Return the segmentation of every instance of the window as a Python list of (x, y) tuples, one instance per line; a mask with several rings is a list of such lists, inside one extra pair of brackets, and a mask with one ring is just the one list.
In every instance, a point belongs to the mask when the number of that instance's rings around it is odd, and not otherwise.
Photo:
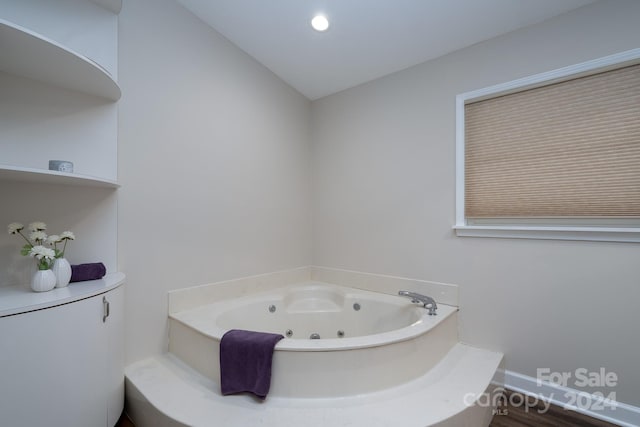
[(461, 236), (517, 237), (640, 242), (640, 48), (632, 51), (457, 96), (457, 144), (456, 233)]

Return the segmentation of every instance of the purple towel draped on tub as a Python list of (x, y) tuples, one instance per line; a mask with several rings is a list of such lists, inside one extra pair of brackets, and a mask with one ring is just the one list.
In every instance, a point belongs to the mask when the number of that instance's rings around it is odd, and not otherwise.
[(106, 269), (103, 263), (86, 263), (88, 264), (71, 265), (72, 274), (71, 277), (70, 282), (77, 282), (84, 281), (101, 279), (106, 273)]
[(224, 334), (220, 343), (220, 366), (221, 390), (223, 395), (245, 392), (251, 392), (260, 398), (265, 399), (269, 391), (271, 380), (272, 359), (275, 345), (284, 337), (279, 334), (267, 333), (233, 329)]

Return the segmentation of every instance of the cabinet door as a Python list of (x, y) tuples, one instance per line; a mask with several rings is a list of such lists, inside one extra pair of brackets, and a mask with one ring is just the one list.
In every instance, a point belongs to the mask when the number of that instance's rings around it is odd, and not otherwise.
[(107, 369), (108, 415), (108, 426), (113, 427), (118, 420), (122, 412), (124, 403), (124, 361), (125, 357), (124, 346), (124, 286), (121, 286), (107, 293), (105, 297), (109, 304), (109, 315), (106, 319), (108, 352)]
[(54, 427), (104, 427), (107, 419), (106, 400), (104, 386), (107, 382), (107, 335), (103, 315), (102, 294), (94, 297), (68, 304), (38, 311), (0, 318), (0, 424), (4, 426), (21, 427), (49, 426)]

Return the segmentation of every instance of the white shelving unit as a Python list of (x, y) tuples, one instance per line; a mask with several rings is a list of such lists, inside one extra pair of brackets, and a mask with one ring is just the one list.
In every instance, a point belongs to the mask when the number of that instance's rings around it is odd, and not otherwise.
[[(122, 6), (122, 0), (67, 0), (60, 2), (45, 0), (0, 0), (0, 84), (5, 95), (0, 100), (0, 108), (7, 113), (0, 118), (0, 153), (8, 153), (0, 166), (0, 198), (7, 202), (0, 211), (0, 226), (15, 221), (44, 220), (54, 229), (70, 227), (79, 238), (67, 253), (72, 263), (104, 261), (109, 273), (103, 279), (73, 283), (47, 292), (34, 293), (27, 284), (30, 264), (14, 254), (0, 258), (0, 340), (12, 343), (0, 356), (0, 369), (9, 376), (0, 386), (0, 395), (7, 397), (0, 403), (1, 425), (25, 425), (114, 426), (122, 410), (124, 390), (124, 273), (116, 272), (117, 244), (117, 109), (115, 103), (122, 94), (115, 77), (117, 73), (117, 16)], [(71, 159), (84, 174), (66, 173), (35, 168), (52, 158)], [(0, 237), (0, 247), (21, 245), (4, 232)]]
[(108, 71), (92, 60), (44, 36), (6, 20), (0, 19), (0, 49), (2, 53), (0, 57), (0, 70), (15, 75), (25, 77), (68, 89), (116, 101), (120, 98), (121, 94), (120, 88)]
[[(122, 6), (122, 0), (69, 0), (55, 4), (42, 0), (23, 0), (19, 3), (0, 0), (0, 81), (9, 92), (0, 102), (8, 114), (3, 121), (0, 136), (0, 149), (13, 154), (5, 164), (0, 164), (0, 195), (7, 200), (13, 200), (13, 205), (0, 212), (0, 221), (12, 221), (16, 218), (29, 218), (36, 206), (62, 200), (75, 202), (56, 213), (42, 216), (48, 222), (65, 222), (75, 212), (87, 212), (80, 222), (86, 222), (84, 237), (96, 243), (83, 248), (87, 257), (79, 262), (104, 261), (109, 272), (114, 269), (117, 249), (114, 236), (105, 244), (105, 235), (115, 236), (117, 232), (117, 206), (115, 197), (105, 196), (109, 201), (93, 200), (94, 206), (83, 204), (88, 192), (77, 187), (117, 190), (115, 157), (109, 156), (109, 160), (91, 159), (92, 147), (103, 153), (114, 153), (117, 146), (117, 117), (114, 113), (115, 106), (99, 109), (95, 105), (114, 104), (122, 94), (115, 79), (107, 69), (89, 57), (94, 56), (107, 62), (114, 74), (117, 54), (117, 16)], [(32, 167), (34, 163), (32, 154), (42, 150), (50, 154), (59, 151), (62, 158), (76, 154), (84, 167), (83, 174), (58, 172)], [(1, 259), (0, 267), (0, 300), (6, 300), (6, 292), (15, 292), (22, 285), (24, 274), (8, 273), (15, 270), (9, 259)], [(21, 300), (26, 306), (45, 297), (34, 292), (25, 292)], [(30, 87), (31, 83), (45, 92), (52, 88), (49, 97), (39, 98)], [(90, 115), (77, 114), (86, 105), (99, 111)], [(62, 105), (62, 109), (41, 109), (42, 102)], [(60, 124), (56, 121), (60, 115), (74, 117)], [(47, 294), (46, 298), (57, 298), (57, 290)], [(99, 98), (94, 101), (83, 101), (87, 96)], [(100, 213), (93, 208), (97, 201), (100, 205)], [(94, 168), (101, 177), (90, 174)], [(98, 233), (90, 232), (92, 228), (102, 230)], [(82, 132), (74, 133), (74, 128), (81, 128)], [(4, 235), (0, 243), (9, 242)], [(55, 185), (38, 188), (39, 184)], [(33, 127), (45, 130), (33, 132)], [(76, 48), (69, 47), (66, 42), (73, 44)], [(48, 193), (43, 201), (42, 192)], [(78, 40), (88, 40), (79, 45)], [(0, 311), (5, 301), (0, 301)], [(67, 29), (61, 32), (60, 25)], [(26, 187), (22, 184), (37, 184)]]
[[(71, 0), (55, 5), (44, 0), (23, 0), (19, 3), (0, 0), (0, 80), (8, 94), (1, 102), (0, 108), (11, 110), (15, 104), (15, 114), (22, 114), (17, 122), (9, 113), (1, 122), (3, 131), (0, 135), (0, 148), (10, 153), (0, 166), (0, 182), (15, 182), (108, 188), (118, 188), (116, 177), (117, 116), (114, 108), (96, 115), (96, 105), (114, 103), (121, 97), (121, 91), (113, 74), (117, 73), (117, 16), (122, 6), (122, 0)], [(72, 159), (79, 164), (83, 174), (70, 174), (40, 169), (38, 165), (46, 165), (47, 159), (60, 158)], [(69, 108), (77, 108), (79, 98), (88, 100), (87, 96), (100, 98), (95, 101), (83, 101), (92, 108), (79, 109), (71, 114)], [(56, 96), (60, 96), (60, 109), (50, 109), (49, 118), (41, 106), (57, 102)], [(28, 90), (30, 80), (44, 89), (40, 92)], [(105, 61), (107, 68), (90, 57)], [(54, 95), (47, 98), (48, 86)], [(101, 157), (91, 157), (96, 150)], [(21, 132), (16, 135), (13, 124)], [(78, 122), (78, 132), (72, 131)], [(67, 42), (76, 47), (68, 47)]]

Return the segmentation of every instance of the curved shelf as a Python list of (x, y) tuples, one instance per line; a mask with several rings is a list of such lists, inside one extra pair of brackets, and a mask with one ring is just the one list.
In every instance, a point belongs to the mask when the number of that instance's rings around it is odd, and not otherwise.
[(120, 98), (121, 94), (120, 88), (110, 74), (98, 64), (88, 58), (73, 51), (56, 42), (30, 30), (5, 20), (0, 19), (0, 67), (0, 71), (52, 84), (57, 86), (116, 101)]
[(32, 292), (28, 286), (14, 286), (0, 287), (0, 317), (9, 316), (53, 307), (87, 298), (107, 292), (123, 284), (126, 276), (121, 272), (106, 274), (103, 279), (72, 283), (63, 288), (56, 288), (47, 292)]
[(0, 165), (0, 180), (47, 184), (56, 184), (95, 187), (100, 188), (118, 188), (119, 184), (115, 181), (91, 176), (60, 172), (40, 169), (28, 168), (5, 165)]

